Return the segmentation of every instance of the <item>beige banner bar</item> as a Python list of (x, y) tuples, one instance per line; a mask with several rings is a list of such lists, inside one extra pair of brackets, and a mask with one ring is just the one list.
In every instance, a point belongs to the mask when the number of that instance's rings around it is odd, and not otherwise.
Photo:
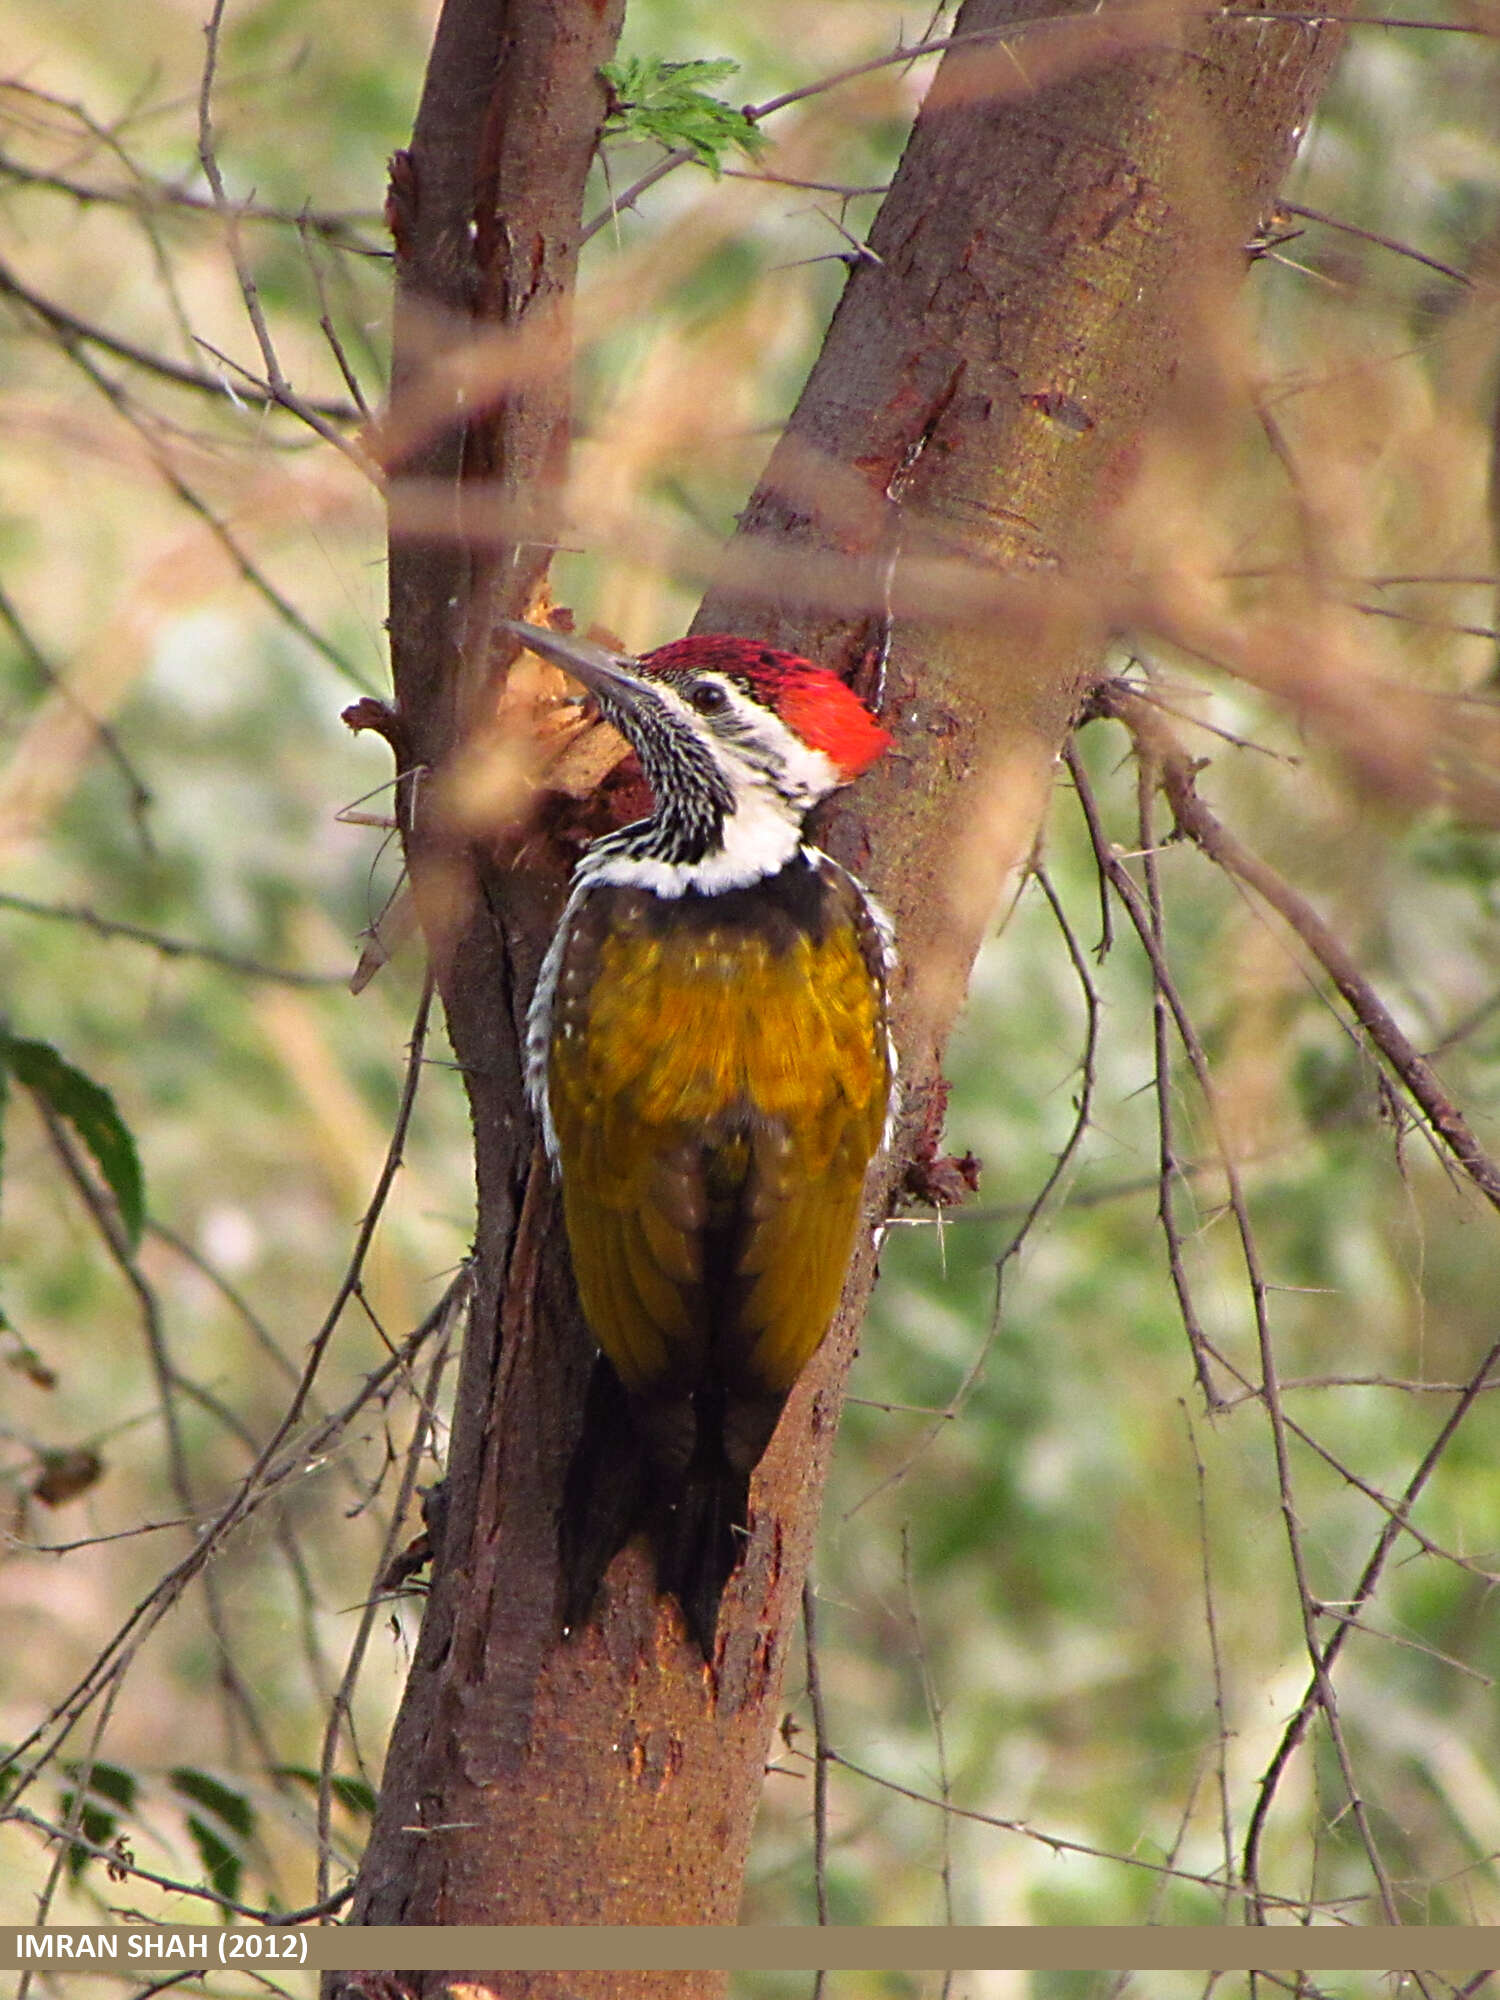
[(205, 1966), (271, 1973), (276, 1967), (397, 1971), (463, 1970), (1030, 1970), (1400, 1970), (1466, 1973), (1500, 1968), (1500, 1930), (1456, 1927), (1159, 1927), (551, 1927), (399, 1928), (142, 1926), (0, 1928), (0, 1968), (150, 1975)]

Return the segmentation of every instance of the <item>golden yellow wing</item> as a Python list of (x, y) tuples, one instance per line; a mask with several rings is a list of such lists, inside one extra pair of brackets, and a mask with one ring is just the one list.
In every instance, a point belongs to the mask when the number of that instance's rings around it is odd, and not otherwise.
[(561, 975), (549, 1054), (549, 1101), (558, 1143), (567, 1231), (585, 1316), (629, 1392), (678, 1398), (711, 1381), (733, 1398), (783, 1397), (823, 1337), (837, 1303), (854, 1235), (866, 1167), (881, 1140), (891, 1082), (880, 966), (859, 906), (838, 880), (824, 882), (825, 920), (811, 925), (753, 922), (754, 904), (721, 896), (722, 912), (665, 903), (636, 891), (602, 889), (587, 899)]

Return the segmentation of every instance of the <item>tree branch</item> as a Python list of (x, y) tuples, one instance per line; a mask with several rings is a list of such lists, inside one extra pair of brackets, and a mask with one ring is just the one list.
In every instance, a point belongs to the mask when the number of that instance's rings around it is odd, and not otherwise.
[(1488, 1154), (1430, 1066), (1382, 1002), (1350, 952), (1303, 896), (1234, 836), (1196, 793), (1196, 765), (1157, 710), (1121, 682), (1110, 682), (1094, 691), (1093, 707), (1122, 721), (1159, 764), (1163, 788), (1178, 831), (1275, 909), (1328, 974), (1360, 1026), (1423, 1113), (1432, 1130), (1490, 1205), (1500, 1208), (1500, 1165)]
[[(751, 1544), (727, 1594), (713, 1666), (695, 1658), (633, 1547), (610, 1570), (600, 1617), (565, 1644), (557, 1623), (556, 1514), (589, 1366), (551, 1182), (533, 1160), (518, 1057), (529, 986), (558, 906), (560, 860), (501, 875), (443, 843), (441, 775), (492, 672), (492, 621), (543, 573), (564, 400), (553, 353), (563, 354), (568, 285), (587, 155), (583, 82), (543, 0), (507, 15), (507, 42), (489, 5), (447, 0), (410, 152), (396, 164), (391, 193), (400, 295), (393, 437), (405, 406), (439, 411), (393, 459), (396, 507), (414, 483), (424, 523), (392, 544), (392, 640), (404, 766), (424, 770), (408, 844), (476, 1126), (479, 1190), (475, 1312), (462, 1366), (441, 1547), (355, 1910), (360, 1922), (714, 1922), (733, 1918), (847, 1369), (875, 1270), (875, 1235), (901, 1174), (901, 1146), (872, 1179), (867, 1223), (838, 1320), (796, 1389), (755, 1482)], [(895, 915), (905, 969), (894, 999), (911, 1141), (937, 1100), (939, 1055), (1000, 893), (1031, 854), (1058, 750), (1101, 636), (1082, 589), (1020, 589), (1029, 613), (1004, 621), (927, 588), (939, 573), (970, 582), (967, 604), (1089, 563), (1175, 360), (1205, 313), (1221, 311), (1336, 49), (1333, 35), (1185, 22), (1181, 47), (1136, 36), (1133, 13), (1106, 9), (1102, 26), (1061, 25), (1068, 58), (1031, 90), (1006, 57), (969, 45), (949, 50), (794, 417), (728, 551), (735, 586), (710, 593), (697, 628), (740, 631), (822, 658), (883, 702), (898, 746), (820, 825), (819, 840), (873, 884)], [(487, 324), (528, 331), (527, 364), (465, 408), (452, 358)], [(1017, 26), (1008, 0), (967, 0), (955, 35), (996, 44)], [(642, 1976), (628, 1991), (708, 1992), (718, 1982)], [(528, 1993), (580, 1991), (576, 1976), (526, 1981)], [(515, 269), (516, 245), (542, 261), (539, 286)], [(573, 178), (560, 181), (552, 152), (569, 144)]]

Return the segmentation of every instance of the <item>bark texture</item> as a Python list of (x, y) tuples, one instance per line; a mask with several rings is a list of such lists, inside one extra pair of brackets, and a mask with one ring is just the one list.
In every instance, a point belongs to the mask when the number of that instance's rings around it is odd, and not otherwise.
[[(1335, 52), (1333, 30), (1110, 9), (1032, 28), (1010, 53), (986, 34), (1027, 18), (999, 0), (967, 0), (939, 74), (812, 376), (697, 625), (757, 634), (842, 665), (881, 701), (898, 746), (823, 823), (823, 841), (874, 884), (896, 919), (904, 967), (896, 1003), (907, 1106), (896, 1156), (882, 1166), (836, 1328), (799, 1385), (755, 1484), (752, 1547), (727, 1596), (718, 1661), (708, 1670), (653, 1593), (639, 1550), (616, 1561), (599, 1621), (568, 1645), (558, 1639), (555, 1513), (588, 1365), (551, 1185), (536, 1163), (520, 1091), (516, 1033), (558, 889), (557, 873), (488, 875), (439, 972), (473, 1105), (480, 1201), (477, 1306), (464, 1357), (442, 1545), (353, 1916), (368, 1924), (732, 1922), (842, 1392), (874, 1270), (873, 1234), (932, 1115), (940, 1054), (986, 925), (1037, 836), (1055, 757), (1102, 636), (1084, 592), (1031, 588), (1024, 616), (979, 619), (931, 589), (943, 573), (1085, 573), (1177, 361), (1239, 274)], [(513, 21), (577, 24), (591, 9), (449, 3), (412, 149), (416, 204), (406, 218), (398, 340), (431, 341), (430, 301), (462, 320), (516, 311), (516, 263), (454, 279), (453, 262), (532, 244), (530, 268), (565, 287), (580, 170), (566, 137), (587, 133), (588, 77), (564, 64), (576, 99), (528, 96), (509, 67)], [(546, 480), (560, 448), (556, 402), (499, 412), (483, 436), (457, 420), (408, 447), (407, 468), (458, 487), (455, 536), (392, 546), (392, 613), (400, 730), (413, 763), (440, 765), (460, 727), (465, 689), (486, 664), (488, 619), (524, 596), (525, 551), (464, 548), (460, 507), (465, 479)], [(473, 1987), (504, 1994), (685, 1995), (717, 1990), (715, 1974), (471, 1974)], [(510, 218), (487, 239), (468, 230), (475, 186), (559, 206), (555, 225)], [(571, 214), (541, 153), (557, 147), (574, 173)], [(454, 52), (464, 33), (486, 52), (488, 85)], [(420, 868), (424, 841), (420, 798), (407, 835)], [(896, 612), (888, 658), (881, 640), (885, 605)]]

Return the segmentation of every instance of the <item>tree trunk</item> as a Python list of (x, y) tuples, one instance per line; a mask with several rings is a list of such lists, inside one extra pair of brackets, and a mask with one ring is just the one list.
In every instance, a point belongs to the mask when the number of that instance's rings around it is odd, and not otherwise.
[[(1230, 293), (1334, 56), (1334, 30), (1111, 9), (1043, 23), (998, 0), (968, 0), (902, 162), (791, 423), (696, 625), (754, 633), (843, 667), (881, 700), (897, 746), (824, 820), (819, 838), (872, 883), (895, 918), (902, 959), (895, 1014), (906, 1101), (898, 1145), (872, 1178), (868, 1219), (837, 1323), (792, 1399), (755, 1484), (750, 1551), (726, 1596), (717, 1661), (706, 1669), (632, 1547), (612, 1570), (599, 1618), (568, 1644), (559, 1639), (555, 1517), (590, 1356), (565, 1263), (556, 1193), (534, 1154), (517, 1062), (519, 1025), (561, 884), (561, 870), (506, 874), (468, 860), (476, 894), (453, 903), (453, 854), (415, 796), (405, 829), (474, 1116), (479, 1194), (475, 1309), (463, 1360), (441, 1547), (352, 1920), (372, 1924), (732, 1922), (846, 1375), (875, 1268), (874, 1237), (914, 1150), (934, 1139), (939, 1059), (986, 925), (1036, 840), (1057, 755), (1108, 616), (1080, 586), (1176, 363)], [(448, 0), (396, 217), (401, 285), (394, 437), (406, 384), (430, 381), (434, 299), (473, 337), (475, 319), (520, 326), (539, 306), (502, 266), (523, 250), (565, 297), (586, 156), (602, 109), (591, 76), (615, 27), (584, 9), (519, 4), (508, 11)], [(454, 534), (392, 541), (392, 625), (399, 751), (410, 765), (442, 766), (487, 666), (490, 620), (524, 605), (540, 554), (464, 543), (463, 486), (556, 478), (562, 384), (528, 373), (530, 401), (400, 439), (403, 474), (454, 485)], [(604, 1995), (716, 1991), (715, 1975), (472, 1975), (483, 1991)], [(991, 595), (1019, 577), (1013, 616), (973, 615), (974, 590), (934, 595), (934, 580), (973, 579)], [(527, 47), (562, 79), (545, 102), (517, 78)], [(588, 38), (559, 58), (554, 23), (588, 13)], [(467, 230), (474, 192), (505, 225)], [(452, 246), (478, 261), (455, 288)]]

